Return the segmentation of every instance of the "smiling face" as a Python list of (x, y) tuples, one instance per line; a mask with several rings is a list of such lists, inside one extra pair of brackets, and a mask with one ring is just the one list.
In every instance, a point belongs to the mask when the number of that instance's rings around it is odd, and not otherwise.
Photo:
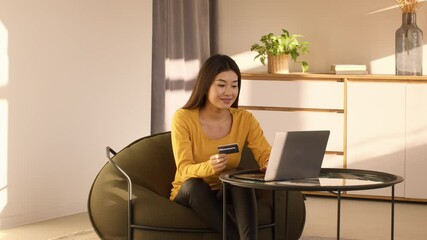
[(223, 72), (219, 73), (215, 78), (208, 91), (206, 105), (219, 109), (229, 109), (236, 100), (238, 96), (239, 89), (238, 82), (238, 77), (236, 73), (230, 70)]

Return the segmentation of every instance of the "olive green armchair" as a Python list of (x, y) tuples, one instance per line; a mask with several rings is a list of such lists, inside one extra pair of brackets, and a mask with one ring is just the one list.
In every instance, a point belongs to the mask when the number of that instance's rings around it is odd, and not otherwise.
[[(109, 160), (100, 171), (96, 177), (90, 190), (88, 201), (88, 211), (93, 228), (101, 239), (109, 240), (140, 239), (146, 240), (155, 239), (193, 240), (208, 239), (217, 240), (222, 239), (222, 234), (215, 232), (194, 214), (191, 209), (169, 200), (170, 191), (176, 168), (172, 150), (170, 131), (141, 138), (130, 144), (118, 153), (107, 147), (107, 153)], [(305, 223), (305, 209), (304, 196), (298, 191), (272, 193), (268, 190), (256, 190), (260, 239), (273, 239), (274, 234), (279, 239), (300, 239)], [(256, 163), (251, 152), (248, 148), (243, 148), (240, 168), (257, 168)], [(275, 210), (273, 214), (273, 198), (275, 198)], [(290, 207), (286, 210), (286, 202)], [(271, 226), (275, 222), (274, 231)], [(287, 211), (287, 219), (284, 218)]]

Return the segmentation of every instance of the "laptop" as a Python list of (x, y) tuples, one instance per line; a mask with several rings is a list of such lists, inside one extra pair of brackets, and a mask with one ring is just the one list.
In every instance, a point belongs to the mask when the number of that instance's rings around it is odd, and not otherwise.
[(318, 131), (300, 131), (276, 132), (273, 142), (273, 144), (267, 169), (265, 173), (251, 173), (234, 175), (234, 177), (242, 179), (260, 181), (274, 181), (307, 178), (315, 178), (319, 176), (330, 132), (329, 130), (322, 130)]

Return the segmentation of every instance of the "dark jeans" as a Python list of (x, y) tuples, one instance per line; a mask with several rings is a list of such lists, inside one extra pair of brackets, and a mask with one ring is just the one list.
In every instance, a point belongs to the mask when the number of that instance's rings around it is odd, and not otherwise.
[[(190, 178), (184, 182), (174, 200), (176, 202), (182, 205), (192, 208), (195, 213), (198, 216), (215, 230), (221, 233), (223, 232), (223, 214), (222, 205), (223, 203), (221, 191), (212, 191), (207, 183), (203, 179), (197, 178)], [(253, 189), (231, 186), (227, 188), (230, 192), (227, 191), (227, 200), (231, 200), (231, 209), (227, 209), (227, 239), (256, 240), (258, 239), (257, 217), (257, 210), (255, 194)]]

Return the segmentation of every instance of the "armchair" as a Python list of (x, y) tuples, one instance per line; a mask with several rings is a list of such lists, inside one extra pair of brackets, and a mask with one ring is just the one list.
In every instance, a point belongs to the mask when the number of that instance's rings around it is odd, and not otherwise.
[[(106, 148), (109, 160), (100, 171), (96, 177), (90, 190), (88, 201), (88, 212), (93, 227), (100, 238), (106, 240), (115, 239), (170, 239), (179, 240), (222, 239), (222, 235), (212, 230), (188, 208), (169, 200), (170, 189), (176, 169), (172, 149), (170, 131), (141, 138), (135, 141), (117, 153), (110, 148)], [(298, 191), (273, 193), (266, 190), (256, 190), (259, 224), (259, 239), (272, 239), (273, 233), (271, 226), (274, 217), (276, 224), (275, 231), (276, 239), (298, 239), (301, 235), (305, 222), (305, 209), (304, 196)], [(257, 165), (249, 148), (243, 148), (241, 168), (253, 168)], [(285, 219), (285, 201), (292, 207), (288, 209), (288, 218)], [(273, 195), (276, 200), (276, 210), (273, 214)], [(287, 232), (283, 232), (285, 223), (288, 222)]]

